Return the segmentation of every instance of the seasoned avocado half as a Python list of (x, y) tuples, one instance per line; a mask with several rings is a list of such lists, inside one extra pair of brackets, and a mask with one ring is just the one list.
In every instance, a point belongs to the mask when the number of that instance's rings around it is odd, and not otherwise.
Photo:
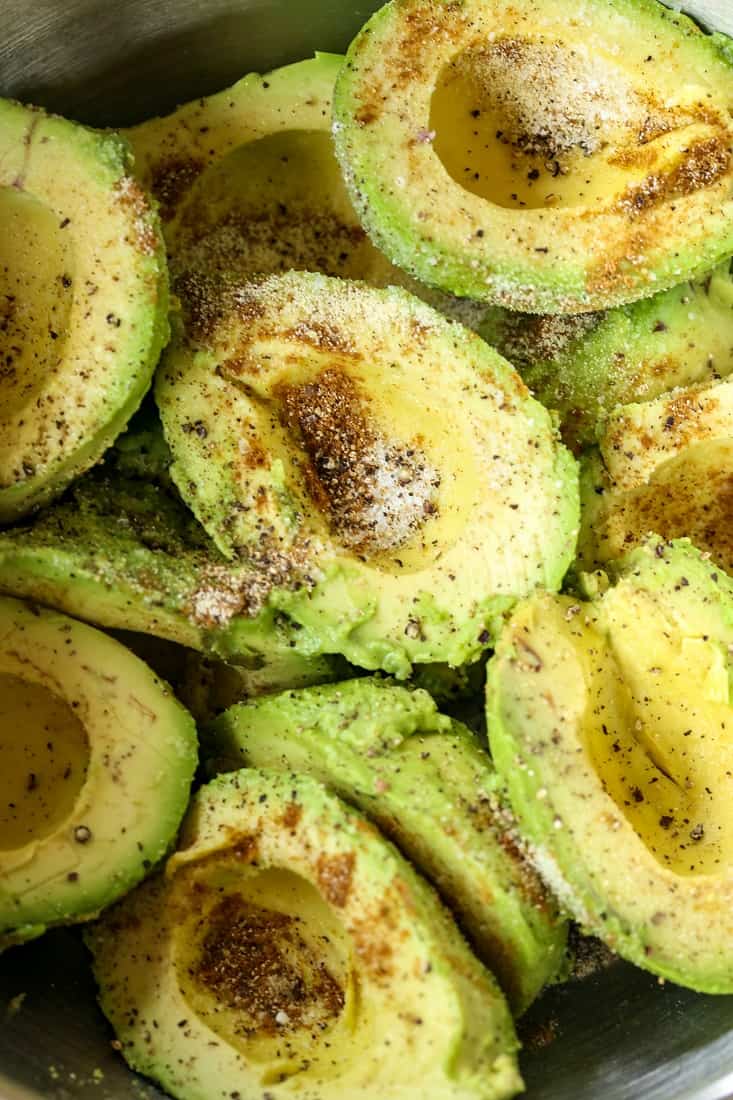
[(466, 727), (440, 714), (428, 694), (368, 678), (274, 695), (233, 706), (205, 732), (205, 749), (217, 769), (239, 768), (243, 765), (312, 775), (365, 813), (435, 885), (461, 921), (482, 961), (495, 973), (515, 1012), (521, 1013), (556, 974), (564, 958), (567, 928), (533, 869), (507, 839), (503, 813), (496, 797), (495, 773), (486, 752)]
[(126, 132), (136, 154), (139, 178), (159, 199), (175, 289), (182, 298), (203, 302), (220, 294), (220, 284), (232, 278), (298, 269), (364, 280), (375, 286), (403, 285), (455, 319), (477, 327), (487, 307), (439, 293), (417, 283), (373, 246), (354, 211), (336, 158), (331, 129), (333, 89), (344, 58), (319, 52), (314, 58), (261, 75), (254, 72), (218, 94), (188, 103), (167, 117), (150, 120)]
[(0, 740), (3, 764), (0, 774), (0, 948), (38, 936), (50, 925), (88, 919), (135, 885), (168, 848), (183, 816), (197, 759), (196, 730), (192, 719), (150, 669), (111, 637), (60, 614), (5, 598), (0, 599)]
[(95, 463), (126, 423), (148, 389), (159, 354), (167, 338), (167, 276), (157, 216), (140, 186), (131, 178), (129, 148), (118, 136), (98, 133), (35, 109), (0, 99), (0, 522), (11, 521), (58, 494), (75, 476)]
[(262, 604), (262, 579), (249, 565), (228, 563), (185, 507), (155, 484), (89, 474), (70, 489), (67, 497), (43, 511), (33, 522), (0, 532), (0, 591), (47, 604), (104, 627), (143, 632), (265, 671), (269, 665), (299, 667), (304, 674), (314, 663), (308, 653), (296, 653), (293, 632)]
[(103, 1009), (116, 1031), (128, 1062), (182, 1100), (212, 1100), (213, 1096), (282, 1099), (296, 1094), (314, 1100), (399, 1100), (416, 1087), (431, 1100), (500, 1100), (522, 1089), (514, 1054), (517, 1045), (508, 1008), (491, 975), (472, 956), (434, 894), (372, 826), (309, 777), (244, 770), (216, 779), (196, 795), (178, 850), (169, 860), (163, 876), (149, 882), (108, 913), (88, 934)]
[(445, 661), (456, 666), (476, 658), (496, 633), (501, 617), (518, 597), (540, 586), (557, 589), (573, 552), (578, 518), (575, 460), (558, 444), (549, 414), (531, 398), (516, 372), (480, 339), (397, 288), (381, 290), (309, 273), (291, 273), (242, 284), (217, 304), (218, 315), (195, 316), (166, 355), (156, 382), (156, 395), (174, 462), (169, 471), (181, 494), (223, 552), (250, 562), (270, 586), (268, 604), (301, 626), (299, 644), (321, 652), (339, 652), (360, 666), (408, 676), (411, 662)]
[(589, 0), (574, 19), (565, 0), (394, 0), (376, 13), (353, 42), (337, 83), (334, 105), (336, 147), (354, 203), (374, 241), (390, 258), (427, 283), (452, 292), (531, 312), (581, 312), (634, 301), (709, 270), (733, 252), (732, 158), (733, 54), (722, 36), (704, 36), (692, 22), (651, 0)]
[(672, 389), (727, 377), (733, 370), (733, 282), (729, 260), (706, 276), (634, 304), (603, 312), (569, 316), (513, 313), (495, 306), (487, 315), (479, 332), (519, 370), (526, 383), (542, 403), (560, 413), (564, 440), (575, 449), (595, 441), (597, 423), (619, 404), (650, 401)]
[(688, 535), (699, 548), (709, 552), (724, 569), (733, 571), (733, 531), (731, 527), (731, 490), (733, 474), (733, 381), (728, 381), (676, 390), (649, 402), (616, 407), (598, 429), (599, 449), (589, 452), (582, 464), (581, 492), (583, 505), (578, 557), (581, 568), (593, 569), (643, 541), (650, 531), (669, 539)]
[(564, 905), (583, 926), (631, 961), (677, 982), (710, 993), (733, 993), (733, 709), (729, 698), (733, 643), (733, 582), (684, 540), (670, 545), (652, 539), (613, 566), (610, 573), (586, 578), (587, 602), (547, 595), (536, 596), (517, 607), (490, 665), (488, 683), (488, 721), (492, 753), (537, 866)]

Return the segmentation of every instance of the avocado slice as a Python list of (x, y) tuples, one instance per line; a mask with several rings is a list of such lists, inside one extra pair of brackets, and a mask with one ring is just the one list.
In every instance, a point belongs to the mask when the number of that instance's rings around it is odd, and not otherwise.
[(371, 825), (309, 777), (244, 770), (215, 779), (195, 795), (177, 853), (168, 860), (164, 875), (145, 884), (102, 918), (87, 934), (102, 1007), (117, 1034), (127, 1061), (181, 1100), (203, 1100), (217, 1090), (227, 1096), (283, 1098), (295, 1094), (327, 1100), (385, 1100), (406, 1095), (419, 1079), (422, 1094), (436, 1100), (504, 1100), (523, 1088), (514, 1057), (517, 1044), (508, 1008), (491, 975), (474, 959), (432, 891)]
[(522, 1013), (563, 964), (568, 927), (534, 871), (513, 842), (507, 843), (506, 813), (498, 802), (496, 776), (488, 756), (469, 728), (439, 713), (428, 694), (369, 677), (268, 696), (231, 707), (203, 732), (205, 751), (216, 770), (233, 770), (245, 766), (312, 775), (368, 816), (436, 887), (462, 923), (480, 960), (496, 975), (516, 1015)]
[(51, 925), (86, 920), (134, 886), (166, 852), (183, 817), (197, 760), (197, 742), (194, 721), (149, 668), (113, 639), (64, 615), (15, 600), (0, 597), (0, 738), (3, 760), (0, 793), (0, 949), (36, 937)]
[(351, 45), (337, 83), (333, 109), (336, 147), (355, 207), (377, 247), (423, 282), (454, 293), (534, 313), (578, 313), (631, 302), (707, 272), (733, 253), (732, 52), (722, 36), (704, 36), (692, 21), (651, 0), (589, 0), (580, 19), (569, 18), (566, 0), (520, 0), (512, 4), (471, 0), (437, 3), (432, 0), (393, 0), (373, 15)]
[(357, 665), (406, 677), (413, 662), (445, 661), (456, 666), (476, 659), (495, 635), (502, 616), (517, 598), (538, 586), (558, 588), (574, 550), (577, 516), (575, 461), (557, 441), (551, 416), (531, 398), (516, 372), (480, 339), (397, 288), (381, 290), (312, 273), (295, 272), (246, 282), (217, 301), (214, 313), (190, 315), (161, 364), (155, 393), (174, 461), (169, 471), (182, 496), (224, 554), (249, 562), (269, 583), (268, 606), (287, 615), (314, 652), (338, 652)]
[(489, 735), (495, 765), (504, 780), (521, 830), (541, 874), (584, 930), (602, 938), (614, 951), (640, 966), (683, 985), (709, 993), (733, 993), (733, 751), (730, 691), (733, 644), (733, 583), (685, 539), (667, 545), (654, 537), (601, 574), (586, 576), (583, 589), (590, 602), (542, 594), (519, 605), (490, 664), (487, 690)]
[(167, 270), (157, 216), (149, 199), (131, 175), (130, 149), (118, 136), (99, 133), (36, 109), (0, 99), (0, 523), (13, 521), (57, 495), (72, 479), (95, 463), (124, 427), (144, 396), (168, 334)]
[(574, 451), (596, 441), (596, 426), (616, 405), (650, 401), (670, 390), (727, 377), (733, 370), (733, 279), (729, 260), (704, 277), (646, 299), (608, 311), (570, 316), (521, 314), (494, 307), (487, 313), (479, 333), (515, 366), (537, 398), (560, 414), (563, 438)]
[[(88, 474), (71, 488), (65, 498), (42, 512), (34, 521), (0, 532), (0, 591), (55, 607), (103, 627), (147, 633), (265, 672), (269, 664), (286, 665), (292, 674), (312, 669), (311, 654), (296, 649), (292, 630), (272, 610), (261, 606), (261, 579), (248, 565), (227, 562), (185, 507), (158, 485), (141, 480), (112, 478), (97, 474)], [(324, 663), (322, 658), (315, 662), (320, 670)]]
[(598, 432), (599, 446), (583, 458), (581, 484), (582, 518), (577, 557), (581, 569), (594, 569), (640, 543), (651, 530), (667, 539), (689, 536), (699, 548), (709, 553), (725, 569), (733, 572), (733, 542), (730, 529), (731, 473), (733, 469), (733, 381), (729, 380), (674, 390), (652, 401), (616, 407), (602, 422)]

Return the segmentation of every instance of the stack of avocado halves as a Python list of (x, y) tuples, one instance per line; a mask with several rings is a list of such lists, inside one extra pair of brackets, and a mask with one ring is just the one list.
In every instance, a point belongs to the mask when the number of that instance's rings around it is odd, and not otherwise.
[(733, 992), (733, 381), (733, 44), (652, 1), (589, 0), (571, 24), (564, 0), (391, 0), (368, 21), (344, 57), (327, 54), (273, 71), (118, 134), (98, 132), (10, 101), (0, 102), (0, 736), (0, 947), (25, 942), (57, 924), (85, 921), (102, 1004), (130, 1064), (182, 1099), (503, 1100), (522, 1090), (513, 1020), (568, 969), (568, 920), (641, 967), (702, 992)]

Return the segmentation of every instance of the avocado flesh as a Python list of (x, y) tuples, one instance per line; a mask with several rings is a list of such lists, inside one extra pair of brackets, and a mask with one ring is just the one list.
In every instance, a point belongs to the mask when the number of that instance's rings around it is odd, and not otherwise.
[(578, 562), (582, 569), (594, 569), (641, 542), (651, 530), (669, 540), (688, 535), (700, 549), (709, 552), (724, 569), (733, 572), (733, 546), (730, 528), (731, 472), (733, 468), (733, 382), (727, 380), (676, 390), (649, 402), (616, 407), (600, 425), (598, 433), (598, 448), (590, 451), (581, 462), (582, 521), (578, 545)]
[(638, 965), (693, 989), (713, 993), (733, 992), (733, 819), (731, 815), (730, 648), (733, 643), (733, 583), (684, 539), (668, 545), (653, 539), (612, 566), (610, 580), (603, 574), (584, 579), (590, 604), (567, 597), (537, 596), (517, 608), (490, 666), (487, 690), (488, 722), (493, 757), (538, 870), (583, 929), (602, 938), (613, 950)]
[[(296, 665), (304, 675), (313, 666), (309, 653), (293, 654), (293, 641), (286, 627), (279, 624), (270, 610), (256, 610), (251, 602), (259, 579), (248, 566), (227, 563), (183, 505), (155, 484), (137, 480), (88, 475), (69, 490), (69, 495), (40, 514), (33, 523), (0, 532), (0, 591), (38, 601), (104, 627), (142, 632), (264, 671), (269, 663), (285, 663), (294, 675)], [(324, 660), (315, 661), (321, 671)]]
[[(196, 730), (191, 718), (147, 667), (116, 641), (63, 615), (14, 600), (0, 598), (0, 690), (0, 743), (4, 763), (0, 790), (0, 949), (38, 936), (50, 925), (86, 920), (134, 886), (168, 849), (186, 808), (197, 759)], [(148, 812), (154, 800), (156, 813)]]
[(2, 363), (0, 435), (0, 522), (11, 522), (59, 494), (72, 479), (95, 463), (123, 428), (148, 389), (159, 354), (167, 338), (167, 274), (157, 216), (144, 193), (130, 175), (129, 149), (119, 137), (98, 133), (35, 109), (2, 100), (0, 104), (0, 357)]
[(170, 473), (180, 492), (224, 554), (249, 561), (272, 579), (268, 602), (300, 626), (300, 643), (317, 652), (340, 653), (354, 664), (407, 677), (413, 662), (445, 661), (456, 666), (476, 659), (495, 634), (501, 617), (518, 597), (537, 586), (558, 587), (574, 550), (577, 510), (574, 460), (557, 442), (550, 415), (531, 398), (516, 373), (478, 338), (398, 289), (379, 290), (315, 274), (295, 272), (242, 284), (217, 303), (218, 317), (194, 316), (169, 349), (157, 378), (156, 396), (174, 461)]
[(338, 79), (334, 102), (336, 147), (352, 200), (372, 240), (391, 260), (428, 284), (452, 293), (534, 313), (580, 313), (635, 301), (710, 270), (733, 251), (731, 128), (731, 53), (718, 37), (703, 35), (691, 21), (650, 0), (591, 0), (578, 19), (569, 20), (565, 0), (493, 4), (469, 0), (458, 6), (425, 0), (408, 0), (379, 8), (355, 38)]
[(479, 333), (515, 366), (537, 398), (560, 414), (563, 438), (574, 451), (595, 442), (597, 425), (616, 405), (650, 401), (673, 389), (725, 378), (733, 371), (733, 284), (729, 261), (703, 278), (677, 287), (653, 297), (603, 313), (562, 316), (518, 314), (496, 308), (487, 315)]
[(246, 769), (214, 780), (195, 795), (177, 852), (168, 862), (163, 876), (150, 881), (103, 917), (87, 934), (103, 1009), (116, 1031), (128, 1062), (182, 1100), (206, 1100), (214, 1080), (246, 1097), (268, 1093), (276, 1100), (297, 1092), (324, 1100), (345, 1097), (397, 1100), (419, 1079), (425, 1094), (436, 1100), (497, 1100), (514, 1095), (522, 1087), (515, 1060), (516, 1043), (509, 1011), (491, 975), (473, 958), (432, 891), (372, 826), (310, 778)]
[(428, 694), (368, 678), (278, 694), (230, 708), (203, 732), (205, 751), (213, 768), (224, 771), (245, 766), (311, 775), (366, 814), (437, 888), (459, 918), (480, 959), (496, 975), (516, 1015), (523, 1012), (558, 971), (563, 960), (567, 929), (537, 876), (515, 848), (505, 843), (505, 826), (496, 795), (496, 777), (489, 758), (468, 728), (438, 713)]

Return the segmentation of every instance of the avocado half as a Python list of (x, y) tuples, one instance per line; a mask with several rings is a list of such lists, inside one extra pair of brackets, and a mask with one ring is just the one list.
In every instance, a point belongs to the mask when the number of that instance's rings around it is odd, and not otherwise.
[(149, 199), (131, 175), (130, 149), (119, 136), (96, 132), (39, 110), (2, 99), (0, 109), (0, 523), (14, 520), (57, 495), (72, 479), (94, 464), (125, 426), (150, 385), (154, 368), (168, 336), (167, 269), (157, 215)]
[(191, 101), (164, 118), (154, 118), (123, 132), (135, 151), (137, 177), (159, 200), (174, 289), (180, 297), (202, 304), (217, 298), (223, 284), (257, 274), (306, 269), (344, 278), (362, 279), (374, 286), (401, 285), (450, 317), (476, 329), (484, 319), (486, 305), (433, 290), (394, 265), (372, 244), (351, 203), (336, 156), (331, 129), (333, 91), (344, 57), (318, 52), (315, 57), (262, 74), (252, 73), (218, 94)]
[(692, 21), (651, 0), (588, 0), (575, 19), (565, 0), (392, 0), (371, 17), (352, 44), (338, 80), (334, 103), (334, 136), (352, 200), (374, 242), (395, 262), (428, 284), (458, 294), (534, 313), (579, 313), (634, 301), (706, 272), (733, 253), (732, 52), (724, 36), (705, 36)]
[(0, 948), (36, 937), (50, 925), (86, 920), (131, 889), (168, 850), (184, 813), (197, 760), (197, 736), (192, 718), (145, 664), (112, 638), (61, 614), (0, 597), (0, 739), (3, 763), (0, 785)]
[(585, 930), (602, 938), (614, 951), (640, 966), (693, 989), (711, 993), (733, 993), (733, 743), (730, 732), (733, 715), (730, 692), (733, 645), (733, 582), (686, 540), (666, 544), (655, 537), (602, 573), (584, 577), (584, 599), (540, 594), (520, 605), (508, 625), (488, 670), (487, 707), (491, 751), (536, 866), (558, 898)]
[(590, 450), (581, 463), (582, 522), (578, 546), (578, 562), (582, 569), (594, 569), (643, 541), (650, 530), (669, 540), (687, 536), (729, 573), (733, 571), (733, 540), (730, 523), (733, 464), (733, 381), (729, 378), (722, 381), (676, 389), (651, 401), (617, 406), (598, 424), (598, 447)]
[(520, 371), (522, 377), (540, 402), (559, 413), (564, 441), (575, 450), (596, 442), (597, 428), (616, 406), (651, 401), (669, 391), (719, 380), (733, 372), (733, 279), (729, 260), (707, 275), (635, 303), (607, 311), (569, 316), (515, 313), (495, 307), (487, 312), (479, 333)]
[(559, 443), (549, 414), (532, 399), (516, 372), (480, 339), (397, 288), (380, 290), (315, 274), (294, 272), (244, 283), (217, 300), (215, 313), (189, 311), (156, 376), (156, 397), (174, 461), (169, 471), (182, 496), (224, 554), (247, 562), (262, 575), (268, 605), (298, 625), (298, 645), (314, 652), (335, 652), (366, 669), (381, 669), (405, 678), (413, 662), (445, 661), (458, 666), (478, 657), (495, 635), (502, 617), (519, 597), (539, 586), (556, 590), (573, 555), (578, 521), (575, 461)]
[(425, 1095), (438, 1100), (504, 1100), (522, 1089), (515, 1056), (517, 1044), (508, 1008), (492, 976), (475, 960), (435, 895), (390, 844), (369, 824), (311, 778), (247, 769), (218, 778), (196, 793), (177, 850), (164, 871), (107, 913), (87, 934), (103, 1010), (117, 1033), (125, 1059), (181, 1100), (198, 1100), (211, 1095), (212, 1082), (225, 1082), (227, 1096), (284, 1098), (295, 1093), (327, 1100), (398, 1100), (419, 1081)]
[(203, 732), (203, 744), (213, 769), (228, 770), (245, 766), (312, 775), (369, 817), (437, 888), (469, 936), (477, 955), (497, 977), (516, 1015), (524, 1011), (547, 983), (555, 978), (565, 958), (567, 926), (536, 873), (517, 847), (506, 843), (506, 812), (499, 801), (495, 771), (485, 750), (467, 727), (439, 713), (428, 693), (368, 677), (277, 694), (231, 707)]

